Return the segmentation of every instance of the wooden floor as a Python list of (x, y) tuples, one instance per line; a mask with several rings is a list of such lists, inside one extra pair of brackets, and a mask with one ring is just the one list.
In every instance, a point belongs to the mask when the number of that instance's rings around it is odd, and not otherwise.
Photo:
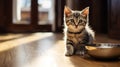
[[(64, 55), (65, 51), (65, 45), (63, 40), (63, 36), (62, 34), (44, 33), (32, 33), (30, 34), (10, 34), (0, 35), (0, 67), (120, 67), (120, 60), (106, 61), (95, 60), (95, 59), (89, 57), (75, 56), (67, 57)], [(106, 35), (97, 35), (96, 39), (98, 43), (99, 42), (113, 42), (117, 43), (120, 42), (120, 40), (116, 40), (108, 38)]]

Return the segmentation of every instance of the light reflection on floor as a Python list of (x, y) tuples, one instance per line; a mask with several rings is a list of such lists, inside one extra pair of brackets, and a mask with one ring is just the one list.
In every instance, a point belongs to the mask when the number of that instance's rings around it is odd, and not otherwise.
[[(2, 51), (8, 50), (17, 46), (38, 40), (54, 35), (52, 33), (44, 33), (44, 34), (43, 33), (35, 33), (31, 35), (30, 36), (24, 37), (23, 38), (19, 38), (14, 40), (10, 40), (10, 41), (2, 42), (2, 43), (0, 43), (0, 53)], [(7, 38), (6, 36), (4, 36), (2, 37), (3, 39), (4, 37)], [(13, 38), (10, 36), (8, 38)], [(21, 36), (20, 34), (18, 36)], [(14, 37), (14, 36), (13, 36)], [(16, 37), (17, 37), (17, 36)]]

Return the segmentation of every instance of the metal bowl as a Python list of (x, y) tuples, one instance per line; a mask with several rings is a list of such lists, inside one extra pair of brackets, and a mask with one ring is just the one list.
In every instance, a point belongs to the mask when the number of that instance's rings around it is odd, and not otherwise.
[(97, 58), (116, 58), (120, 57), (120, 44), (108, 43), (99, 43), (97, 44), (85, 46), (88, 51), (86, 52), (91, 56)]

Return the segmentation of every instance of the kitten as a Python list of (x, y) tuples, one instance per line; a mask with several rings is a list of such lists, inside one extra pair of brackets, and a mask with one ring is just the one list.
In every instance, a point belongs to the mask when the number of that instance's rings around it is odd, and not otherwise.
[(66, 56), (69, 56), (75, 54), (84, 55), (86, 51), (85, 46), (83, 45), (88, 44), (92, 44), (94, 39), (94, 33), (92, 29), (88, 26), (88, 21), (89, 11), (89, 7), (87, 7), (81, 11), (74, 11), (69, 8), (65, 6), (64, 11), (64, 28), (65, 26), (64, 33), (65, 37), (64, 37), (66, 45)]

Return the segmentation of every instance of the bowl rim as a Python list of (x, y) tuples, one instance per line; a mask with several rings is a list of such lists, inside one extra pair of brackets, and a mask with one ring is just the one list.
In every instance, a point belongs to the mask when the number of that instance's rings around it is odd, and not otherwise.
[(119, 48), (120, 46), (120, 44), (116, 43), (97, 43), (93, 44), (85, 45), (88, 46), (99, 48)]

